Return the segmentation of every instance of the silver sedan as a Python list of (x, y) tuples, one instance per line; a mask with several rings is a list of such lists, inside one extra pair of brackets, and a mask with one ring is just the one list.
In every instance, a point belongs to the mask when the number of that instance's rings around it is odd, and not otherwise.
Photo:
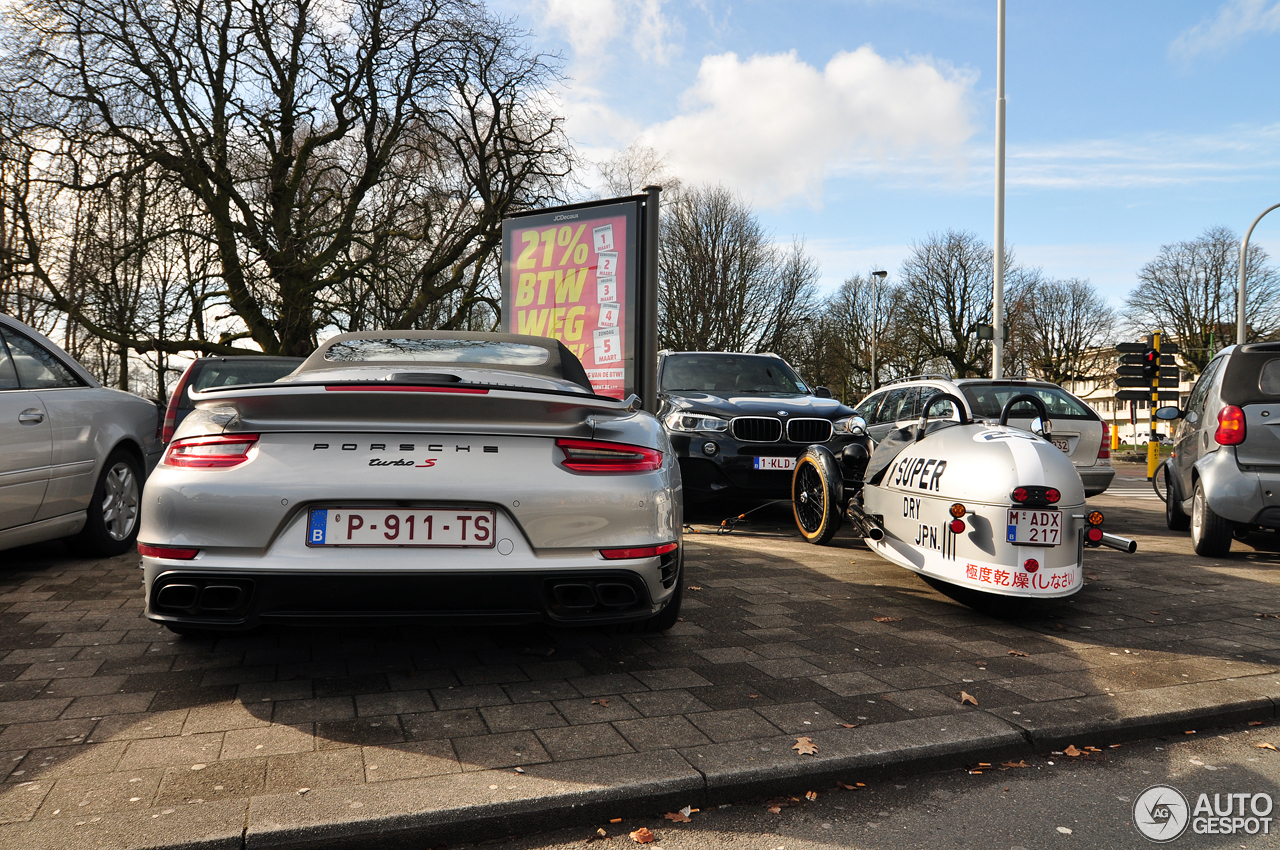
[(448, 332), (397, 331), (338, 335), (320, 347), (295, 373), (271, 385), (221, 387), (193, 394), (197, 409), (181, 424), (145, 491), (141, 537), (148, 617), (178, 632), (246, 629), (262, 623), (439, 618), (567, 624), (629, 623), (643, 631), (667, 629), (676, 622), (680, 604), (681, 498), (678, 467), (663, 427), (635, 403), (595, 395), (580, 363), (561, 343), (539, 337)]
[(73, 547), (88, 554), (115, 555), (133, 548), (139, 526), (140, 495), (147, 471), (156, 465), (161, 448), (157, 432), (159, 411), (152, 402), (122, 391), (102, 387), (83, 367), (42, 334), (14, 319), (0, 313), (0, 550), (53, 539), (68, 538)]

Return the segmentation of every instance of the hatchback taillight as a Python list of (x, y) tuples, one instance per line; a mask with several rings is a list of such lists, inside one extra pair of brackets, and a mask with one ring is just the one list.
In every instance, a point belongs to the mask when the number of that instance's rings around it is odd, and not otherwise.
[(1224, 446), (1238, 445), (1244, 442), (1246, 432), (1244, 410), (1234, 405), (1226, 405), (1218, 414), (1218, 426), (1214, 436), (1217, 443)]
[(623, 444), (600, 441), (572, 439), (558, 439), (555, 444), (563, 451), (565, 458), (561, 463), (564, 468), (581, 473), (636, 473), (657, 470), (663, 465), (662, 453), (656, 450)]
[(234, 434), (179, 439), (172, 442), (161, 461), (162, 465), (179, 468), (223, 469), (237, 466), (249, 460), (259, 438), (258, 434)]

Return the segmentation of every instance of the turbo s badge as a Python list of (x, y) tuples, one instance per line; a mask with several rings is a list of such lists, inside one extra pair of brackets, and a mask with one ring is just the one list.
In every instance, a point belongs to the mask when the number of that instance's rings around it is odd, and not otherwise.
[(940, 459), (912, 458), (908, 457), (897, 462), (890, 480), (890, 485), (907, 488), (936, 491), (940, 489), (940, 481), (948, 462)]

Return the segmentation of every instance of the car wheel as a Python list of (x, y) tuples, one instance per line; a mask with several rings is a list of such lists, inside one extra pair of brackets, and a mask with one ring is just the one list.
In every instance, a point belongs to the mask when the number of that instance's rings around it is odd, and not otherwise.
[(1189, 528), (1191, 521), (1181, 506), (1181, 497), (1171, 470), (1167, 464), (1164, 469), (1166, 480), (1165, 504), (1166, 508), (1166, 522), (1168, 529), (1176, 531), (1185, 531)]
[(138, 460), (124, 449), (117, 449), (108, 456), (94, 490), (87, 511), (87, 521), (81, 532), (69, 542), (74, 550), (89, 555), (112, 556), (124, 553), (135, 547), (138, 533), (142, 486), (142, 472)]
[(1220, 557), (1229, 553), (1233, 536), (1233, 523), (1219, 516), (1208, 506), (1202, 482), (1198, 481), (1194, 484), (1192, 511), (1190, 526), (1193, 545), (1196, 553), (1203, 556)]
[(821, 462), (822, 458), (811, 451), (807, 451), (798, 461), (793, 475), (792, 492), (793, 511), (798, 527), (805, 539), (814, 544), (826, 544), (834, 535), (841, 525), (840, 507), (837, 503), (836, 481), (832, 480), (834, 471)]

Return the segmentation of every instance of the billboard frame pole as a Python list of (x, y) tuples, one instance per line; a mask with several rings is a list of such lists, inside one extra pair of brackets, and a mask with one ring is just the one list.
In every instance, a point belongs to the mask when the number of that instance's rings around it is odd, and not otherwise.
[(657, 392), (657, 362), (658, 342), (657, 325), (658, 315), (660, 199), (661, 186), (651, 185), (643, 188), (647, 196), (645, 203), (643, 261), (642, 290), (640, 302), (644, 305), (639, 318), (643, 325), (640, 336), (643, 341), (642, 351), (638, 353), (637, 376), (643, 409), (655, 415), (658, 411)]

